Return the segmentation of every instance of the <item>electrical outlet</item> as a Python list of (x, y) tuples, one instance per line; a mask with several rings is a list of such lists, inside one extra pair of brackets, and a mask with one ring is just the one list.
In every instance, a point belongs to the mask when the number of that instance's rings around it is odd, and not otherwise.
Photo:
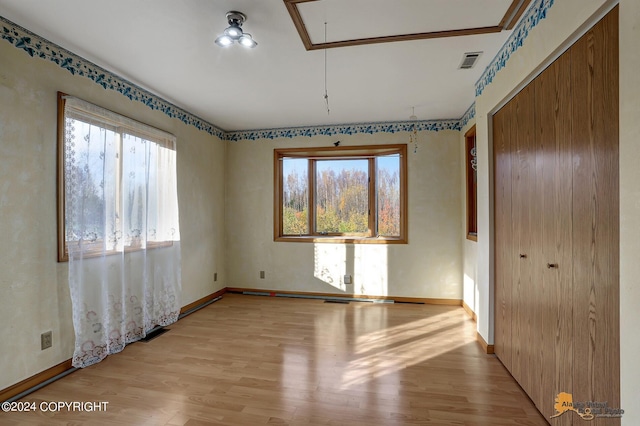
[(260, 271), (260, 274), (259, 275), (261, 279), (264, 279), (265, 277), (265, 271)]
[(217, 280), (217, 273), (218, 272), (214, 273), (214, 282), (218, 281)]
[(41, 334), (41, 350), (44, 350), (51, 347), (52, 345), (52, 331), (48, 331), (46, 332)]
[(348, 285), (353, 283), (351, 275), (344, 275), (343, 280), (344, 280), (344, 284)]

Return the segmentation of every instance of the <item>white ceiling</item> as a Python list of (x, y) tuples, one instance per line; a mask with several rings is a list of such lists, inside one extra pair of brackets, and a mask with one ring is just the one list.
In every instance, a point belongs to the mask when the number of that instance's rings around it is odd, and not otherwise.
[[(145, 88), (225, 130), (243, 130), (315, 125), (408, 120), (413, 107), (419, 120), (460, 118), (474, 100), (474, 84), (512, 31), (490, 34), (327, 49), (327, 83), (330, 111), (327, 115), (324, 99), (324, 50), (306, 51), (282, 0), (113, 0), (102, 2), (94, 0), (0, 0), (0, 15), (53, 42)], [(497, 25), (510, 5), (509, 0), (322, 0), (297, 4), (313, 43), (324, 42), (324, 22), (327, 21), (327, 41)], [(260, 45), (252, 50), (236, 46), (224, 49), (212, 43), (227, 25), (225, 13), (231, 10), (243, 11), (248, 18), (243, 27)], [(476, 66), (470, 70), (457, 70), (464, 52), (484, 51)]]

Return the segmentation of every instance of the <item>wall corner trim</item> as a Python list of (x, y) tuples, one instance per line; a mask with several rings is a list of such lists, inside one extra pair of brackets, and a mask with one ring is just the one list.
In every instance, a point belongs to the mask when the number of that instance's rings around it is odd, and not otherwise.
[(9, 400), (9, 399), (41, 384), (63, 373), (68, 370), (72, 369), (72, 360), (69, 359), (23, 380), (5, 389), (0, 389), (0, 402)]
[(475, 312), (463, 301), (462, 302), (462, 306), (465, 311), (473, 321), (477, 321), (477, 316)]
[(180, 311), (181, 315), (186, 313), (213, 300), (214, 299), (221, 296), (227, 292), (227, 288), (225, 287), (215, 292), (201, 298), (197, 300), (182, 307)]
[(483, 350), (486, 354), (494, 354), (494, 346), (492, 343), (491, 345), (487, 343), (479, 332), (476, 333), (476, 338), (478, 342), (481, 346)]

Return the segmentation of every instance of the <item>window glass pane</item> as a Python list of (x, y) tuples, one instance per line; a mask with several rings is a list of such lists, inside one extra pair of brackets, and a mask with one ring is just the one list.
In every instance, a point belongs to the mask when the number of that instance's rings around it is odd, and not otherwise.
[(368, 233), (368, 160), (364, 159), (356, 160), (316, 160), (316, 231), (320, 233)]
[(105, 199), (105, 194), (110, 189), (105, 187), (115, 175), (115, 161), (108, 161), (110, 156), (115, 156), (116, 136), (114, 131), (70, 117), (65, 117), (65, 144), (64, 148), (65, 158), (64, 164), (65, 174), (65, 206), (66, 210), (65, 219), (65, 238), (67, 242), (83, 240), (87, 244), (91, 243), (102, 245), (105, 241), (105, 234), (109, 233), (109, 220), (105, 216), (113, 199)]
[(283, 204), (283, 235), (304, 235), (309, 233), (308, 202), (309, 195), (308, 184), (308, 159), (282, 158), (283, 183), (283, 192), (282, 196)]
[(274, 149), (276, 194), (280, 201), (274, 205), (274, 237), (276, 241), (362, 243), (384, 244), (405, 243), (407, 238), (406, 221), (406, 183), (403, 179), (406, 175), (406, 144), (391, 145), (347, 147), (337, 149), (330, 147)]
[(58, 261), (67, 261), (71, 255), (94, 257), (126, 250), (148, 248), (151, 242), (153, 247), (164, 247), (179, 239), (176, 173), (175, 137), (84, 101), (59, 93), (59, 105), (63, 112), (59, 125), (63, 130), (58, 141), (58, 147), (64, 159), (61, 165), (59, 185), (61, 197), (59, 201), (65, 210), (59, 216), (58, 230), (59, 234)]
[(161, 180), (162, 170), (159, 170), (160, 152), (164, 150), (157, 144), (147, 140), (148, 159), (147, 157), (147, 209), (146, 238), (146, 242), (153, 242), (162, 241), (159, 237), (159, 223), (162, 217), (161, 212), (161, 204), (162, 198), (160, 192), (164, 185)]
[(376, 161), (377, 177), (377, 186), (376, 190), (377, 194), (377, 202), (378, 234), (382, 236), (400, 236), (400, 156), (398, 154), (381, 157), (378, 157)]
[(151, 206), (148, 201), (148, 207), (149, 211), (155, 211), (156, 218), (153, 219), (149, 216), (147, 228), (148, 241), (180, 241), (179, 229), (177, 225), (179, 222), (177, 186), (176, 185), (177, 178), (176, 173), (176, 151), (161, 144), (153, 143), (150, 146), (149, 177), (150, 182), (154, 182), (155, 187), (150, 184), (149, 191), (154, 191), (157, 195), (156, 200), (156, 206)]
[[(146, 238), (147, 230), (147, 216), (147, 184), (150, 170), (147, 166), (149, 158), (149, 146), (154, 144), (150, 143), (144, 139), (127, 134), (123, 134), (122, 177), (122, 192), (123, 210), (122, 227), (125, 246), (141, 247)], [(154, 183), (149, 183), (155, 187)]]

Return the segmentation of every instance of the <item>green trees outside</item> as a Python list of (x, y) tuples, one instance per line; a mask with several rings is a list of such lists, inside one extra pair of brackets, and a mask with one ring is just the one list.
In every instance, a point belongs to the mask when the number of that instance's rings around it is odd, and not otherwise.
[(320, 233), (366, 233), (368, 229), (368, 177), (365, 171), (353, 169), (340, 169), (336, 172), (335, 168), (330, 168), (318, 172), (316, 184), (316, 230)]
[(309, 233), (308, 209), (309, 194), (308, 191), (308, 183), (307, 172), (299, 173), (294, 169), (287, 175), (283, 177), (283, 233), (286, 235), (305, 235)]
[(400, 236), (400, 183), (397, 171), (392, 172), (388, 169), (378, 169), (377, 187), (378, 231), (378, 235), (385, 236)]
[[(316, 178), (315, 206), (316, 214), (316, 232), (321, 233), (329, 233), (368, 234), (369, 223), (368, 219), (369, 211), (369, 180), (367, 172), (353, 168), (328, 167), (318, 172)], [(309, 213), (308, 202), (309, 198), (307, 173), (294, 170), (283, 176), (283, 230), (285, 235), (303, 235), (310, 234), (308, 217)], [(396, 236), (400, 234), (400, 189), (398, 172), (382, 168), (377, 173), (376, 185), (378, 234), (384, 236)]]

